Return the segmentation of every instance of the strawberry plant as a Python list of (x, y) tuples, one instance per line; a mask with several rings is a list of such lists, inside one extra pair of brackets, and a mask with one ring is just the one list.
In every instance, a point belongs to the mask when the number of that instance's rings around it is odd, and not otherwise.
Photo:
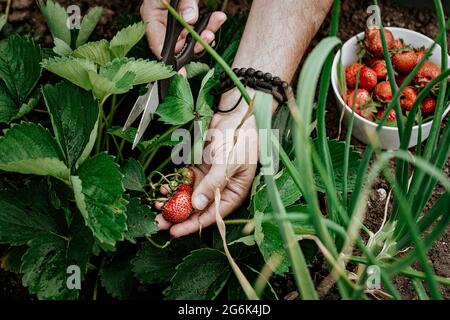
[[(409, 278), (420, 298), (442, 298), (441, 286), (450, 286), (450, 280), (435, 274), (426, 254), (449, 225), (450, 183), (442, 171), (450, 150), (450, 124), (441, 117), (449, 101), (447, 84), (448, 68), (438, 72), (426, 62), (433, 48), (403, 51), (403, 44), (382, 28), (366, 31), (365, 49), (372, 59), (364, 65), (356, 62), (341, 72), (346, 101), (355, 112), (382, 125), (397, 125), (402, 147), (397, 151), (382, 151), (376, 138), (364, 148), (358, 149), (351, 145), (352, 124), (344, 140), (328, 138), (325, 119), (333, 56), (342, 43), (337, 37), (341, 1), (334, 1), (330, 34), (315, 47), (302, 66), (297, 88), (298, 96), (288, 89), (288, 102), (272, 115), (272, 96), (260, 92), (252, 99), (229, 67), (237, 50), (244, 22), (241, 17), (230, 18), (223, 28), (215, 51), (168, 5), (168, 10), (210, 54), (186, 67), (187, 77), (176, 74), (168, 67), (136, 49), (144, 43), (145, 23), (131, 19), (110, 39), (90, 40), (102, 13), (102, 8), (92, 8), (80, 22), (80, 29), (67, 29), (66, 24), (70, 18), (63, 7), (52, 0), (37, 3), (53, 37), (53, 48), (42, 48), (34, 39), (21, 35), (9, 35), (0, 42), (0, 123), (3, 133), (0, 138), (0, 236), (2, 269), (21, 274), (23, 285), (39, 299), (101, 299), (108, 295), (119, 300), (136, 297), (140, 285), (163, 299), (283, 299), (275, 288), (273, 279), (293, 279), (300, 299), (322, 299), (333, 286), (344, 299), (366, 299), (372, 297), (403, 298), (391, 279), (398, 276)], [(176, 240), (157, 228), (155, 203), (161, 202), (164, 218), (174, 223), (185, 220), (192, 212), (191, 196), (196, 177), (188, 166), (171, 164), (171, 150), (190, 143), (194, 150), (185, 157), (193, 159), (205, 141), (174, 141), (171, 136), (178, 128), (205, 137), (214, 111), (214, 90), (222, 71), (230, 76), (249, 105), (260, 129), (279, 129), (279, 136), (260, 137), (260, 161), (263, 168), (275, 168), (274, 159), (262, 151), (271, 147), (279, 153), (281, 168), (272, 176), (262, 172), (256, 176), (247, 202), (225, 220), (216, 214), (217, 226)], [(121, 130), (132, 101), (147, 90), (145, 84), (173, 77), (167, 96), (158, 107), (153, 124), (136, 148), (132, 150), (136, 129)], [(382, 177), (389, 187), (385, 218), (379, 230), (371, 230), (365, 223), (367, 202), (375, 180)], [(429, 142), (407, 151), (413, 125), (421, 119), (421, 114), (435, 114)], [(447, 66), (446, 23), (440, 1), (435, 0), (440, 31), (435, 40), (442, 48), (442, 65)], [(321, 259), (325, 261), (326, 277), (320, 281), (313, 279), (311, 265)], [(80, 272), (81, 288), (67, 285), (74, 266)], [(380, 287), (368, 288), (374, 266), (380, 270)], [(407, 73), (398, 88), (393, 66)], [(429, 201), (438, 183), (443, 191), (433, 203)], [(423, 86), (417, 93), (408, 85), (414, 78)], [(211, 7), (218, 7), (217, 1), (207, 1)], [(6, 18), (0, 17), (0, 30)], [(408, 111), (407, 116), (401, 114), (402, 108)]]

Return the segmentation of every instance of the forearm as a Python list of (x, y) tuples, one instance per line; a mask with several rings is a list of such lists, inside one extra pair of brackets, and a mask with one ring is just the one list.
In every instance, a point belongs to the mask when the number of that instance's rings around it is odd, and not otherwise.
[[(234, 62), (233, 67), (251, 67), (277, 76), (290, 83), (309, 44), (325, 18), (332, 4), (332, 0), (285, 0), (281, 1), (265, 0), (254, 0), (245, 30)], [(224, 95), (221, 104), (225, 108), (233, 104), (238, 93), (234, 91)]]

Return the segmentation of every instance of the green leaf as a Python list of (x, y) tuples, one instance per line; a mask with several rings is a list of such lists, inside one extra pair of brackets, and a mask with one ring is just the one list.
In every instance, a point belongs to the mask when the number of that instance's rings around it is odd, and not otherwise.
[(288, 272), (290, 264), (289, 257), (284, 247), (284, 243), (280, 233), (279, 227), (275, 224), (271, 222), (266, 222), (262, 223), (260, 218), (264, 215), (260, 212), (256, 212), (255, 216), (256, 220), (255, 227), (255, 240), (266, 263), (269, 263), (271, 259), (274, 255), (278, 255), (279, 263), (275, 265), (269, 265), (273, 272), (279, 275), (282, 275)]
[(53, 127), (57, 140), (64, 154), (68, 167), (72, 169), (80, 158), (89, 142), (92, 134), (97, 134), (97, 125), (99, 114), (98, 102), (93, 99), (92, 94), (68, 82), (61, 82), (55, 86), (48, 84), (43, 89), (44, 98), (50, 114)]
[(0, 122), (8, 123), (15, 118), (18, 112), (17, 105), (13, 98), (11, 97), (9, 92), (4, 83), (0, 81)]
[(70, 56), (66, 57), (61, 57), (51, 58), (47, 59), (42, 62), (42, 67), (50, 71), (63, 78), (68, 80), (78, 86), (86, 90), (91, 90), (92, 88), (89, 76), (89, 72), (97, 73), (97, 68), (94, 62), (84, 59), (77, 58)]
[(22, 281), (24, 286), (28, 287), (30, 293), (36, 294), (39, 299), (76, 299), (78, 295), (78, 290), (68, 289), (67, 284), (68, 277), (67, 268), (72, 265), (77, 265), (82, 273), (82, 277), (86, 273), (88, 260), (92, 249), (93, 240), (89, 229), (84, 226), (81, 217), (77, 215), (71, 225), (68, 237), (63, 237), (53, 234), (46, 234), (31, 240), (28, 244), (29, 248), (22, 258), (21, 272), (25, 274)]
[[(61, 234), (63, 230), (61, 226), (64, 220), (60, 213), (53, 210), (48, 210), (48, 199), (39, 188), (35, 188), (25, 189), (26, 191), (19, 194), (9, 191), (0, 191), (0, 243), (5, 243), (16, 246), (27, 244), (29, 240), (33, 239), (46, 234)], [(34, 203), (29, 201), (31, 197), (29, 196), (32, 192), (42, 196), (40, 202), (45, 201), (43, 205)]]
[(41, 75), (41, 68), (40, 64), (41, 58), (41, 51), (39, 46), (35, 44), (32, 40), (26, 37), (21, 37), (17, 35), (13, 35), (4, 41), (0, 43), (0, 80), (0, 97), (0, 121), (8, 122), (15, 118), (23, 104), (27, 103), (27, 100), (34, 89)]
[(47, 130), (41, 126), (31, 123), (23, 123), (19, 125), (14, 125), (8, 129), (3, 137), (0, 137), (0, 170), (25, 174), (48, 175), (64, 179), (69, 179), (69, 170), (63, 161), (63, 157), (57, 143)]
[(207, 64), (199, 62), (192, 62), (185, 66), (187, 73), (187, 78), (189, 79), (200, 76), (205, 76), (210, 70), (211, 69)]
[(114, 56), (118, 58), (125, 57), (130, 50), (138, 43), (145, 34), (145, 25), (142, 21), (120, 30), (110, 42), (110, 49)]
[(42, 14), (45, 18), (45, 19), (54, 39), (58, 38), (65, 42), (66, 44), (70, 45), (71, 41), (71, 30), (67, 27), (68, 15), (65, 9), (59, 4), (51, 0), (43, 1), (45, 0), (38, 0), (37, 3), (40, 9)]
[(231, 273), (231, 270), (226, 256), (220, 251), (213, 249), (204, 248), (191, 252), (191, 254), (185, 258), (181, 264), (177, 266), (176, 273), (171, 281), (171, 285), (164, 292), (165, 298), (169, 300), (211, 300), (217, 297), (224, 287)]
[[(139, 281), (144, 284), (149, 284), (160, 283), (169, 281), (175, 273), (177, 265), (181, 263), (184, 257), (189, 254), (192, 250), (197, 249), (201, 246), (201, 241), (198, 235), (193, 235), (182, 238), (184, 239), (173, 239), (170, 241), (170, 245), (162, 249), (154, 246), (148, 242), (144, 242), (132, 261), (134, 274)], [(152, 237), (153, 241), (163, 244), (169, 239), (160, 234), (158, 234)]]
[[(296, 185), (287, 170), (283, 169), (275, 177), (275, 183), (279, 191), (281, 200), (285, 207), (289, 206), (293, 204), (300, 199), (301, 195)], [(271, 204), (267, 192), (267, 188), (265, 184), (257, 191), (252, 200), (253, 206), (253, 211), (266, 212), (271, 209)]]
[(93, 88), (94, 95), (103, 103), (110, 95), (117, 94), (123, 94), (131, 90), (133, 86), (133, 82), (135, 78), (135, 74), (131, 72), (124, 74), (122, 78), (115, 82), (108, 79), (94, 72), (89, 72), (89, 78)]
[(187, 123), (194, 119), (194, 101), (189, 83), (185, 77), (179, 75), (175, 75), (172, 80), (166, 97), (162, 103), (157, 107), (156, 114), (160, 115), (160, 120), (171, 125), (182, 125)]
[(144, 187), (147, 185), (147, 181), (144, 170), (140, 162), (134, 159), (130, 159), (122, 166), (121, 170), (124, 175), (123, 183), (125, 188), (129, 190), (138, 191), (144, 191)]
[(0, 31), (1, 31), (7, 22), (7, 19), (5, 15), (3, 14), (1, 15), (0, 16)]
[(19, 273), (21, 268), (22, 260), (21, 262), (22, 257), (28, 248), (28, 247), (24, 245), (22, 246), (17, 246), (8, 248), (0, 259), (0, 268), (4, 269), (6, 271), (15, 273)]
[(136, 239), (154, 234), (158, 231), (158, 227), (155, 221), (156, 215), (149, 206), (141, 204), (139, 198), (134, 198), (129, 201), (126, 212), (127, 216), (127, 231), (124, 237), (131, 242), (136, 243)]
[(122, 180), (123, 177), (118, 166), (113, 160), (112, 156), (102, 153), (92, 158), (81, 165), (76, 176), (71, 177), (77, 205), (89, 227), (98, 241), (103, 244), (114, 246), (116, 241), (123, 240), (126, 229), (126, 209), (127, 201), (123, 199), (122, 195), (124, 191)]
[(195, 109), (197, 114), (197, 118), (201, 123), (201, 134), (203, 138), (205, 136), (211, 120), (214, 113), (211, 108), (213, 101), (213, 97), (210, 93), (210, 91), (215, 85), (217, 81), (213, 78), (215, 70), (211, 69), (202, 80), (201, 86), (197, 100)]
[(124, 64), (122, 72), (132, 72), (137, 75), (134, 80), (133, 85), (147, 84), (159, 80), (166, 79), (171, 77), (176, 74), (172, 70), (172, 66), (167, 66), (160, 62), (140, 59), (129, 58), (125, 58), (126, 63)]
[(137, 281), (134, 279), (132, 271), (131, 256), (126, 259), (115, 259), (100, 270), (100, 277), (102, 285), (111, 296), (118, 299), (123, 300), (128, 298), (132, 293), (136, 285)]
[(90, 36), (95, 29), (100, 19), (103, 12), (103, 8), (101, 7), (93, 7), (82, 19), (76, 42), (76, 46), (77, 48), (86, 43), (88, 40)]
[(53, 49), (53, 53), (54, 51), (57, 55), (64, 56), (69, 55), (73, 52), (71, 48), (67, 43), (62, 40), (58, 38), (55, 38), (54, 41), (55, 46)]
[(101, 66), (104, 66), (110, 62), (111, 62), (111, 54), (109, 50), (109, 42), (105, 39), (95, 42), (91, 42), (83, 45), (79, 47), (73, 51), (73, 56), (77, 58), (85, 59), (93, 62)]
[[(336, 140), (328, 140), (328, 145), (330, 152), (333, 168), (336, 178), (336, 186), (338, 190), (342, 190), (343, 174), (343, 169), (345, 149), (345, 142), (341, 142)], [(353, 192), (355, 185), (356, 177), (361, 159), (360, 153), (356, 151), (353, 147), (351, 147), (349, 156), (348, 165), (348, 172), (347, 176), (348, 186), (348, 192)], [(319, 175), (315, 174), (315, 181), (316, 185), (321, 191), (325, 190), (325, 187), (322, 182)], [(314, 143), (317, 144), (319, 140), (315, 140)]]

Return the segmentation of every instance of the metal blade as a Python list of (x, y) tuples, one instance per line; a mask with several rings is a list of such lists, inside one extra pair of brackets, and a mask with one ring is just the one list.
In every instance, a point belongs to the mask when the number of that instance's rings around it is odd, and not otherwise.
[(134, 105), (128, 117), (122, 130), (124, 132), (131, 127), (131, 126), (136, 120), (139, 116), (144, 110), (147, 103), (150, 98), (150, 94), (152, 89), (152, 84), (147, 85), (148, 91), (143, 95), (139, 96)]
[(158, 84), (156, 82), (151, 89), (149, 99), (148, 99), (144, 109), (144, 113), (141, 119), (134, 141), (133, 145), (133, 149), (137, 146), (149, 124), (159, 104)]

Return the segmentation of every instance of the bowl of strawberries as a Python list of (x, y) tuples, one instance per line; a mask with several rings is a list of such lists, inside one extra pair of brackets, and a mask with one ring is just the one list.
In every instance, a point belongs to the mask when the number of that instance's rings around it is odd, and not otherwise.
[[(372, 27), (348, 40), (334, 58), (332, 73), (332, 85), (338, 105), (344, 117), (344, 121), (347, 126), (353, 115), (353, 136), (366, 144), (370, 143), (377, 136), (381, 148), (387, 150), (397, 150), (400, 146), (400, 139), (397, 126), (397, 116), (393, 108), (389, 113), (384, 124), (377, 134), (376, 130), (388, 104), (392, 101), (392, 91), (383, 54), (380, 32), (378, 28)], [(386, 43), (389, 49), (391, 61), (394, 69), (397, 88), (403, 83), (406, 77), (423, 57), (426, 49), (432, 46), (433, 40), (417, 32), (402, 28), (391, 27), (385, 29)], [(400, 97), (401, 115), (405, 121), (418, 95), (424, 87), (441, 73), (441, 46), (436, 45), (431, 55), (416, 74), (412, 82), (405, 88)], [(429, 94), (420, 104), (421, 118), (416, 115), (416, 122), (411, 134), (409, 148), (416, 146), (418, 142), (419, 132), (419, 122), (421, 127), (421, 142), (428, 138), (431, 128), (436, 106), (436, 96), (437, 90), (431, 90)], [(444, 111), (444, 117), (450, 110), (450, 106)], [(338, 68), (341, 61), (343, 68)]]

